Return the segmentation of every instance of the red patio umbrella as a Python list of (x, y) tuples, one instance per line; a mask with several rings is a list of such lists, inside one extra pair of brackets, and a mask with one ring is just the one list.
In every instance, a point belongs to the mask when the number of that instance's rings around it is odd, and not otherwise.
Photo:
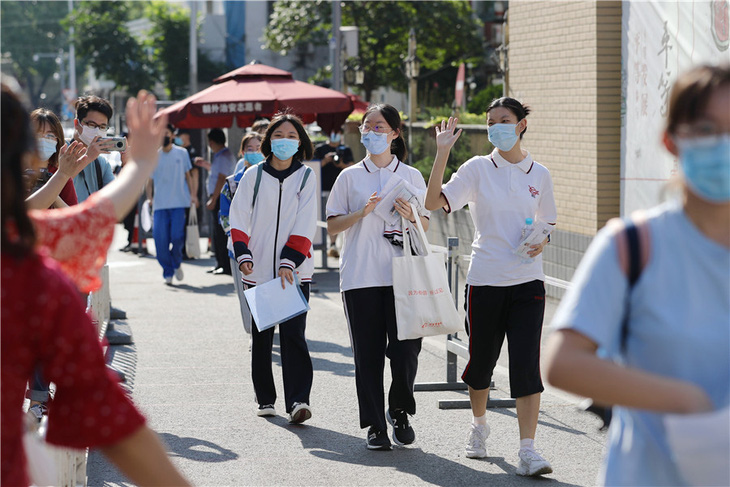
[(341, 126), (353, 109), (353, 103), (347, 95), (330, 89), (295, 80), (290, 72), (261, 64), (249, 64), (216, 78), (213, 85), (163, 110), (169, 117), (169, 122), (179, 128), (222, 128), (232, 126), (234, 116), (238, 127), (249, 127), (257, 117), (271, 118), (275, 113), (288, 109), (302, 118), (305, 123), (311, 123), (316, 120), (325, 133), (329, 133), (333, 127)]

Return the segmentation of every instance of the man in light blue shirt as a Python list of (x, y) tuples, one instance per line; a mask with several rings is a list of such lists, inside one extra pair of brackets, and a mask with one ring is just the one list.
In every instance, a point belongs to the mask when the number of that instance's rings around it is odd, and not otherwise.
[(92, 95), (80, 97), (76, 106), (76, 118), (73, 123), (75, 129), (73, 138), (87, 148), (86, 157), (94, 159), (90, 164), (86, 165), (82, 171), (72, 179), (79, 203), (85, 201), (89, 196), (114, 180), (114, 176), (110, 164), (101, 153), (107, 153), (111, 142), (102, 142), (101, 139), (106, 135), (113, 112), (111, 105), (105, 99)]
[(183, 247), (185, 243), (185, 212), (191, 205), (197, 206), (196, 188), (193, 187), (192, 166), (188, 153), (184, 148), (173, 145), (173, 126), (167, 125), (162, 147), (159, 152), (159, 162), (147, 187), (147, 196), (149, 201), (154, 196), (152, 207), (154, 211), (153, 232), (157, 259), (163, 269), (163, 277), (166, 285), (172, 285), (173, 274), (178, 281), (183, 279), (183, 272), (181, 267)]
[(201, 158), (196, 158), (195, 164), (208, 169), (207, 190), (209, 197), (206, 203), (206, 208), (211, 211), (212, 239), (213, 248), (216, 260), (216, 267), (207, 271), (211, 273), (232, 275), (227, 249), (227, 238), (218, 218), (220, 207), (219, 196), (226, 181), (226, 177), (234, 173), (236, 162), (235, 156), (226, 146), (226, 137), (222, 129), (215, 128), (210, 130), (207, 136), (210, 150), (213, 155), (210, 163)]

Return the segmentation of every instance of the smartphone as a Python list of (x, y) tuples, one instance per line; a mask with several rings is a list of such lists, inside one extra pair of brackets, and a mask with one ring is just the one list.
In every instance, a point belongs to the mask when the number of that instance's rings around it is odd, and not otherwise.
[(127, 147), (127, 143), (126, 138), (122, 137), (105, 137), (101, 139), (102, 142), (113, 141), (112, 147), (108, 150), (122, 152), (126, 151)]

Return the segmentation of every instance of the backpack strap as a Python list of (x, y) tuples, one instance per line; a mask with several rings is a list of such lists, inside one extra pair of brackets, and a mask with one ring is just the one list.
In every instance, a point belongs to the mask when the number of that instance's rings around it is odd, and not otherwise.
[(94, 165), (96, 173), (98, 189), (102, 189), (104, 186), (101, 165), (97, 157), (94, 161)]
[(621, 352), (625, 351), (629, 332), (630, 297), (633, 289), (648, 261), (650, 249), (650, 237), (647, 223), (643, 215), (639, 214), (626, 223), (624, 227), (617, 236), (618, 247), (620, 264), (627, 278), (628, 284), (620, 333), (620, 342)]
[(301, 192), (304, 188), (306, 184), (307, 180), (312, 172), (312, 171), (311, 167), (305, 166), (305, 171), (300, 187), (299, 191), (301, 194)]
[(254, 189), (252, 204), (252, 211), (255, 206), (255, 204), (261, 181), (263, 169), (263, 164), (258, 164), (257, 167), (257, 172), (255, 184)]

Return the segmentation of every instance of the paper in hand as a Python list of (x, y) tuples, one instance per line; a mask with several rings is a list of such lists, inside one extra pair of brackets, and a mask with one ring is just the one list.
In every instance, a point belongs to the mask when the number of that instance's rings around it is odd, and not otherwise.
[(530, 234), (525, 237), (512, 252), (521, 257), (530, 259), (528, 252), (532, 250), (530, 246), (542, 243), (548, 236), (555, 226), (542, 221), (538, 221), (533, 224), (533, 228)]
[(245, 297), (257, 328), (260, 332), (308, 311), (310, 308), (299, 285), (298, 280), (293, 284), (286, 283), (285, 288), (282, 290), (281, 277), (272, 280), (244, 291)]
[(395, 208), (395, 199), (400, 198), (413, 204), (419, 210), (423, 208), (422, 199), (422, 193), (404, 179), (396, 175), (392, 175), (380, 192), (381, 201), (376, 206), (373, 212), (384, 220), (389, 225), (394, 226), (400, 223), (400, 215)]

